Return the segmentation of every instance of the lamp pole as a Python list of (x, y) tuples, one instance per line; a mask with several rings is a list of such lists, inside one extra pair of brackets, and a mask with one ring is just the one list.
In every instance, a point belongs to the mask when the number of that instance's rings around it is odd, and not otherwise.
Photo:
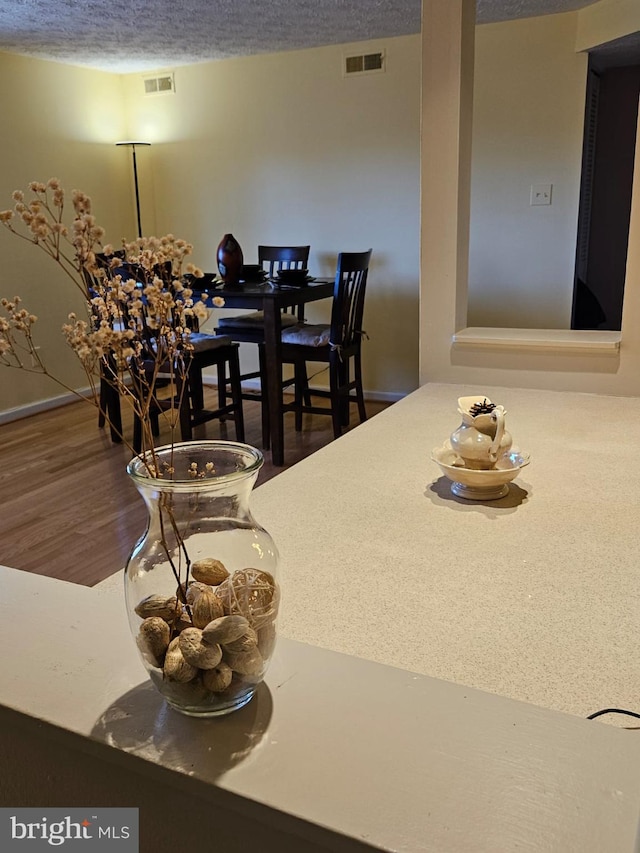
[(130, 146), (132, 150), (133, 169), (136, 207), (138, 233), (138, 237), (141, 238), (142, 234), (141, 218), (139, 192), (136, 152), (136, 146), (148, 146), (152, 143), (140, 141), (120, 141), (115, 144), (119, 146)]

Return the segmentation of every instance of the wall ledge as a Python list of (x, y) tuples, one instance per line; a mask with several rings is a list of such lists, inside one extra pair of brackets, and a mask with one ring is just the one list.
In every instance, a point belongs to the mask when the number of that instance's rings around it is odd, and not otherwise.
[(556, 353), (619, 356), (621, 332), (617, 331), (546, 329), (528, 329), (477, 327), (467, 327), (454, 333), (452, 340), (454, 347), (463, 348), (521, 351), (535, 351), (543, 353)]

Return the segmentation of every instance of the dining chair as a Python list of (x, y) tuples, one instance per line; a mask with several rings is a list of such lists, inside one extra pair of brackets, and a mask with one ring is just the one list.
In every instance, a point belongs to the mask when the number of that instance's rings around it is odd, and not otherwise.
[[(141, 401), (149, 404), (149, 418), (153, 436), (159, 436), (159, 415), (177, 405), (181, 437), (183, 441), (191, 440), (194, 427), (214, 419), (225, 420), (230, 416), (234, 422), (237, 441), (244, 442), (244, 422), (240, 383), (239, 344), (233, 342), (229, 336), (200, 333), (195, 316), (191, 321), (190, 341), (194, 349), (179, 363), (158, 365), (157, 348), (153, 322), (149, 322), (147, 303), (142, 299), (141, 329), (142, 348), (137, 358), (128, 364), (132, 380), (132, 393)], [(101, 362), (99, 426), (104, 426), (106, 416), (110, 424), (112, 441), (120, 441), (122, 434), (122, 419), (119, 393), (115, 383), (118, 368), (114, 356), (110, 355)], [(229, 377), (229, 397), (214, 410), (205, 409), (202, 371), (209, 366), (216, 366), (219, 376)], [(121, 265), (111, 271), (112, 275), (122, 275), (123, 279), (145, 282), (143, 273), (123, 259)], [(133, 448), (138, 453), (142, 447), (142, 423), (140, 417), (134, 414)], [(160, 399), (155, 391), (170, 384), (175, 395), (168, 399)], [(88, 275), (89, 296), (96, 282)], [(98, 262), (106, 267), (109, 260), (99, 257)]]
[[(237, 442), (245, 442), (245, 437), (239, 354), (239, 344), (226, 335), (211, 335), (193, 331), (190, 341), (194, 347), (187, 376), (188, 386), (186, 397), (187, 403), (180, 412), (181, 435), (183, 440), (191, 440), (193, 428), (208, 421), (216, 419), (224, 422), (230, 415), (234, 422)], [(203, 383), (203, 370), (214, 365), (217, 370), (219, 384), (221, 376), (229, 379), (230, 395), (215, 410), (205, 409)]]
[[(99, 398), (98, 427), (102, 429), (108, 421), (112, 443), (118, 443), (122, 442), (122, 420), (119, 393), (114, 386), (114, 380), (117, 376), (118, 366), (114, 354), (110, 353), (100, 361), (99, 376)], [(82, 272), (86, 288), (86, 296), (89, 307), (93, 298), (98, 292), (98, 281), (96, 276), (83, 267)], [(108, 268), (108, 258), (102, 253), (96, 255), (97, 267)], [(119, 257), (123, 257), (123, 252), (119, 251), (113, 253)]]
[[(148, 316), (149, 306), (142, 300), (142, 327), (143, 351), (138, 363), (141, 367), (138, 377), (137, 390), (143, 397), (150, 384), (146, 380), (148, 368), (154, 371), (153, 388), (157, 387), (157, 373), (170, 377), (176, 395), (169, 401), (156, 399), (154, 394), (153, 406), (160, 412), (177, 405), (181, 438), (185, 442), (192, 439), (193, 429), (197, 426), (215, 419), (223, 421), (230, 417), (234, 422), (237, 441), (244, 442), (245, 438), (240, 379), (239, 344), (234, 342), (227, 336), (200, 332), (197, 317), (192, 316), (188, 319), (190, 351), (175, 358), (173, 363), (169, 362), (158, 372), (158, 344), (156, 338), (157, 319)], [(229, 376), (230, 394), (214, 409), (205, 409), (203, 370), (214, 365), (218, 373), (218, 379)], [(134, 420), (134, 450), (139, 451), (142, 436), (140, 420), (137, 416)], [(166, 289), (172, 287), (171, 268), (166, 267), (157, 274), (164, 280)], [(139, 281), (135, 265), (127, 264), (120, 268), (124, 274)]]
[[(282, 362), (294, 365), (295, 391), (293, 402), (283, 404), (283, 412), (294, 411), (296, 431), (302, 430), (302, 417), (303, 413), (332, 415), (334, 438), (341, 436), (343, 426), (349, 423), (349, 402), (357, 403), (360, 422), (367, 420), (362, 381), (361, 348), (364, 332), (362, 325), (367, 278), (372, 249), (357, 253), (340, 253), (338, 257), (330, 325), (299, 324), (282, 330)], [(307, 362), (320, 362), (329, 364), (329, 389), (309, 389), (307, 373)], [(313, 406), (307, 395), (330, 398), (330, 407)]]
[[(256, 392), (242, 392), (242, 399), (261, 402), (262, 439), (264, 448), (268, 449), (270, 444), (269, 409), (266, 395), (263, 390), (265, 386), (266, 368), (264, 337), (264, 311), (255, 311), (248, 313), (221, 318), (215, 332), (227, 335), (234, 341), (240, 343), (253, 343), (258, 345), (258, 370), (241, 374), (241, 382), (256, 379), (260, 379), (260, 389)], [(310, 245), (296, 246), (276, 246), (258, 245), (258, 262), (269, 279), (274, 279), (280, 270), (303, 269), (307, 267), (310, 250)], [(281, 312), (281, 324), (283, 328), (291, 327), (304, 322), (304, 306), (293, 303)], [(226, 382), (219, 382), (219, 406), (224, 405), (230, 391)]]
[[(234, 421), (236, 440), (244, 443), (245, 437), (240, 378), (239, 345), (226, 336), (207, 335), (196, 332), (189, 337), (194, 349), (182, 364), (166, 364), (162, 373), (171, 376), (174, 394), (168, 399), (162, 399), (154, 395), (150, 403), (150, 419), (153, 434), (158, 435), (157, 425), (161, 413), (177, 406), (181, 441), (192, 441), (194, 428), (214, 419), (225, 421), (229, 416)], [(214, 410), (205, 408), (202, 369), (215, 365), (219, 375), (229, 376), (230, 400)], [(143, 355), (131, 371), (134, 377), (133, 388), (138, 399), (144, 403), (149, 390), (156, 387), (150, 376), (157, 369), (156, 360), (146, 360)], [(134, 418), (133, 448), (138, 453), (142, 447), (142, 421), (136, 414)]]

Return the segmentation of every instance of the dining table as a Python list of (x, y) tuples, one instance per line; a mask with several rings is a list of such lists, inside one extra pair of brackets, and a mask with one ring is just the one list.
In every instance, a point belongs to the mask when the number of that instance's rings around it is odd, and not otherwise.
[(208, 289), (208, 298), (204, 301), (213, 308), (213, 297), (223, 296), (226, 308), (234, 308), (260, 310), (264, 311), (264, 337), (267, 383), (261, 392), (267, 396), (270, 426), (272, 463), (277, 466), (284, 466), (284, 436), (282, 371), (281, 312), (286, 308), (297, 306), (333, 297), (334, 278), (309, 278), (300, 285), (289, 285), (267, 279), (263, 281), (245, 282), (235, 285), (214, 282)]

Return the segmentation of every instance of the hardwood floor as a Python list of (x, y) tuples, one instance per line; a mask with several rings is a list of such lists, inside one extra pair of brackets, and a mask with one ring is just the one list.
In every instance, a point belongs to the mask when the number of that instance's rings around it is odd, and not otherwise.
[[(145, 529), (146, 511), (143, 502), (124, 471), (132, 453), (125, 446), (112, 444), (108, 431), (98, 429), (96, 410), (88, 404), (78, 402), (64, 407), (0, 426), (0, 564), (66, 581), (92, 586), (122, 568), (134, 543)], [(333, 437), (330, 417), (306, 415), (301, 434), (295, 432), (292, 413), (285, 416), (285, 453), (288, 467), (329, 443)], [(245, 402), (246, 442), (261, 448), (260, 403)], [(194, 438), (235, 438), (233, 424), (220, 424), (214, 421), (196, 429)], [(269, 479), (286, 469), (273, 466), (268, 451), (257, 484)], [(368, 402), (367, 413), (371, 418), (389, 404)], [(170, 441), (169, 428), (159, 439)], [(215, 393), (213, 389), (206, 389), (206, 395)], [(131, 424), (124, 426), (131, 435)]]

